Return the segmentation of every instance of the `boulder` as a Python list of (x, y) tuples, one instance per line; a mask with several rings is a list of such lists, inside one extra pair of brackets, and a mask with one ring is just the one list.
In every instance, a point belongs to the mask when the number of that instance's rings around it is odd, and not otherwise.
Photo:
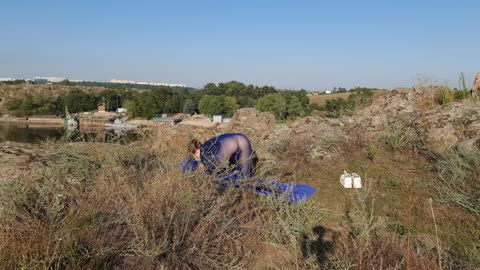
[(421, 138), (431, 150), (440, 151), (456, 144), (478, 145), (480, 141), (480, 102), (473, 100), (465, 100), (461, 102), (452, 102), (446, 105), (441, 106), (435, 103), (436, 93), (442, 89), (441, 87), (427, 87), (399, 91), (395, 90), (375, 100), (372, 105), (356, 113), (350, 120), (352, 126), (359, 128), (366, 128), (372, 136), (376, 136), (382, 133), (387, 128), (393, 126), (399, 126), (405, 131), (409, 130)]
[(474, 81), (472, 88), (472, 95), (474, 96), (478, 96), (480, 91), (480, 72), (478, 73), (477, 73), (475, 78)]
[(463, 144), (467, 146), (480, 146), (480, 103), (472, 100), (465, 100), (462, 102), (451, 103), (445, 106), (439, 106), (436, 108), (427, 112), (419, 119), (416, 121), (422, 121), (423, 126), (426, 128), (427, 140), (432, 148), (437, 151), (442, 151), (445, 147), (449, 147), (456, 144)]
[(259, 136), (262, 137), (265, 133), (270, 131), (275, 128), (276, 124), (276, 120), (274, 115), (270, 113), (266, 112), (260, 112), (253, 108), (244, 108), (237, 110), (231, 120), (228, 124), (226, 128), (226, 132), (240, 132), (244, 133), (248, 136), (255, 137)]

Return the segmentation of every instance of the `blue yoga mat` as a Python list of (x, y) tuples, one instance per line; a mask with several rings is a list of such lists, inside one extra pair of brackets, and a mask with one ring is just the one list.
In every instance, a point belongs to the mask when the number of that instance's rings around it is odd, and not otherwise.
[(223, 182), (220, 186), (225, 187), (229, 185), (226, 183), (233, 183), (234, 186), (238, 188), (241, 187), (254, 188), (256, 193), (260, 195), (278, 198), (283, 198), (292, 204), (296, 204), (309, 198), (316, 192), (316, 188), (312, 186), (306, 184), (284, 183), (281, 182), (263, 179), (254, 179), (254, 182), (243, 185), (241, 183), (241, 178), (237, 174), (234, 174), (224, 177)]
[[(227, 188), (230, 184), (237, 188), (243, 187), (255, 189), (255, 192), (260, 195), (278, 198), (283, 198), (293, 205), (309, 198), (317, 191), (315, 187), (305, 184), (285, 183), (263, 179), (254, 179), (254, 183), (250, 182), (248, 184), (242, 185), (242, 176), (236, 173), (231, 174), (222, 178), (219, 184), (221, 188)], [(178, 165), (183, 172), (189, 172), (196, 171), (199, 165), (197, 161), (187, 157)]]

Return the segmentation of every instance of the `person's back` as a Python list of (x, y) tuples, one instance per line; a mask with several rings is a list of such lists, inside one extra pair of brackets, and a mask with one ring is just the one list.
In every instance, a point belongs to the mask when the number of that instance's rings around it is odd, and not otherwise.
[[(213, 138), (202, 144), (200, 151), (200, 157), (201, 161), (205, 167), (205, 172), (211, 174), (227, 175), (236, 170), (240, 173), (240, 177), (244, 178), (248, 178), (252, 176), (252, 163), (251, 159), (252, 153), (252, 148), (249, 139), (244, 134), (238, 133), (231, 133), (227, 134), (223, 134)], [(230, 168), (232, 164), (234, 168)]]

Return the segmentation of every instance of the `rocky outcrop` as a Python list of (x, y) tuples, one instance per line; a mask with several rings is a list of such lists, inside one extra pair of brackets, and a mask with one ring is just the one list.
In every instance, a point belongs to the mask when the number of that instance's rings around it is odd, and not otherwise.
[(472, 95), (475, 96), (479, 96), (480, 94), (480, 71), (478, 74), (477, 72), (472, 88)]
[(480, 142), (480, 102), (472, 100), (465, 100), (462, 102), (452, 102), (446, 105), (442, 106), (435, 104), (435, 99), (436, 93), (442, 88), (422, 88), (418, 89), (412, 88), (413, 89), (398, 91), (393, 91), (375, 100), (372, 105), (356, 113), (352, 118), (348, 119), (354, 127), (365, 127), (373, 136), (381, 134), (385, 129), (394, 125), (399, 126), (404, 129), (415, 129), (412, 131), (425, 138), (421, 138), (430, 148), (437, 151), (441, 151), (445, 148), (457, 144), (478, 145)]
[(299, 119), (289, 124), (277, 124), (273, 114), (264, 112), (259, 112), (255, 109), (251, 108), (245, 108), (237, 111), (226, 130), (228, 132), (238, 132), (245, 133), (251, 140), (260, 156), (265, 159), (273, 159), (275, 155), (287, 155), (296, 152), (312, 159), (319, 159), (335, 153), (339, 142), (345, 137), (345, 133), (342, 128), (342, 122), (336, 119), (331, 119), (311, 116)]
[(305, 155), (313, 160), (317, 159), (330, 158), (339, 153), (340, 142), (346, 138), (346, 134), (343, 123), (337, 119), (332, 119), (320, 117), (315, 117), (310, 116), (296, 120), (290, 124), (282, 125), (272, 131), (263, 138), (267, 149), (270, 149), (271, 152), (280, 151), (283, 153), (301, 154)]
[(248, 133), (251, 135), (262, 135), (267, 132), (267, 133), (275, 128), (276, 122), (275, 116), (273, 114), (266, 112), (260, 112), (253, 108), (244, 108), (236, 111), (235, 115), (232, 118), (226, 129), (229, 132), (241, 132)]
[(416, 120), (418, 122), (422, 122), (423, 126), (425, 126), (428, 141), (433, 149), (439, 151), (443, 150), (443, 148), (458, 144), (463, 144), (469, 146), (473, 146), (480, 147), (480, 103), (469, 100), (465, 100), (462, 102), (457, 102), (449, 104), (445, 106), (440, 106), (423, 114), (422, 117)]
[(0, 143), (0, 164), (8, 164), (8, 166), (0, 166), (0, 179), (5, 178), (14, 179), (23, 174), (27, 173), (34, 165), (39, 163), (45, 165), (51, 160), (52, 156), (45, 148), (40, 145), (30, 144), (16, 143), (7, 141), (7, 142)]

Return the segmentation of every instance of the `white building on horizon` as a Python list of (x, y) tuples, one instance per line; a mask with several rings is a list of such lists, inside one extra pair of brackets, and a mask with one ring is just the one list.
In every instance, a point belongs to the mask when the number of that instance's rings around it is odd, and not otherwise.
[(58, 83), (67, 80), (67, 78), (61, 77), (34, 77), (33, 80), (35, 82), (45, 82), (45, 81), (49, 83)]
[(110, 83), (132, 84), (144, 85), (159, 86), (178, 87), (182, 87), (184, 88), (188, 86), (185, 84), (168, 83), (152, 82), (141, 82), (126, 80), (121, 80), (113, 79), (109, 81), (111, 82)]

